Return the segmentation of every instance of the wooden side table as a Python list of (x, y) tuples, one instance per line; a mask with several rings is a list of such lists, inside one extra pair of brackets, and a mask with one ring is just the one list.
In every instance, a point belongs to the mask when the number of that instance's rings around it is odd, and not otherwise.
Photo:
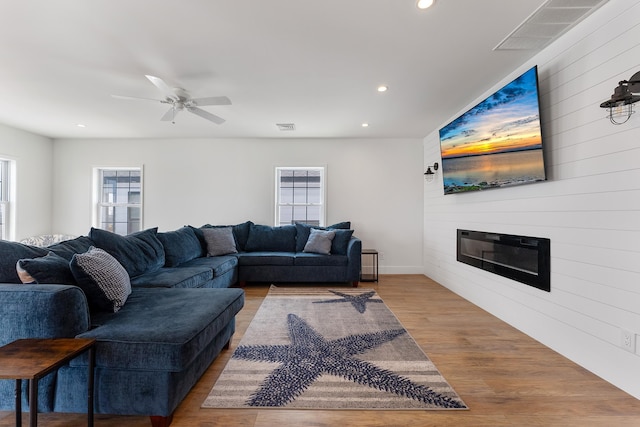
[(0, 348), (0, 379), (16, 379), (16, 426), (21, 426), (22, 418), (21, 392), (23, 379), (29, 379), (30, 427), (37, 427), (38, 388), (38, 381), (48, 374), (84, 352), (89, 350), (88, 383), (88, 426), (93, 427), (93, 398), (95, 354), (95, 339), (63, 338), (59, 339), (19, 339)]
[(369, 273), (362, 272), (360, 280), (363, 282), (378, 282), (378, 251), (375, 249), (362, 249), (361, 254), (364, 256), (371, 256), (372, 261), (371, 272)]

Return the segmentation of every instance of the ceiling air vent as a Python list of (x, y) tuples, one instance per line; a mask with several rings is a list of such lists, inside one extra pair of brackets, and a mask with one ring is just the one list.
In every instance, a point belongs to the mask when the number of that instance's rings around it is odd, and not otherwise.
[(493, 50), (535, 50), (543, 48), (607, 2), (609, 0), (548, 0), (496, 46)]
[(294, 131), (295, 129), (295, 124), (293, 123), (277, 123), (276, 125), (280, 131)]

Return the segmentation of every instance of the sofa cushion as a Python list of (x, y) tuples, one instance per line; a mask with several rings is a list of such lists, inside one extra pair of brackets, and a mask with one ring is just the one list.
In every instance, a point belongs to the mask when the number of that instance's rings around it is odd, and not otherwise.
[(250, 231), (251, 226), (253, 225), (253, 221), (248, 221), (232, 226), (233, 231), (236, 242), (237, 249), (240, 251), (244, 250), (247, 243)]
[(157, 233), (158, 240), (162, 243), (165, 255), (165, 267), (174, 267), (197, 257), (203, 256), (203, 248), (200, 242), (192, 228), (186, 226), (174, 231)]
[(330, 267), (347, 266), (349, 261), (347, 255), (323, 255), (312, 253), (297, 253), (294, 260), (294, 266), (323, 266)]
[(296, 248), (296, 229), (295, 225), (275, 226), (276, 227), (252, 224), (250, 230), (249, 237), (245, 249), (248, 252), (265, 251), (288, 252), (294, 252)]
[(197, 258), (181, 265), (181, 268), (190, 267), (205, 267), (212, 270), (214, 279), (236, 268), (238, 264), (238, 258), (233, 255), (224, 255), (222, 256)]
[(303, 252), (323, 254), (324, 255), (329, 255), (331, 251), (332, 242), (336, 234), (335, 231), (327, 230), (321, 230), (313, 228), (310, 232), (308, 240), (304, 248)]
[(236, 244), (232, 229), (232, 227), (213, 227), (211, 228), (203, 228), (202, 231), (206, 245), (207, 250), (206, 251), (208, 257), (212, 257), (230, 254), (237, 253)]
[(149, 272), (155, 271), (164, 265), (165, 261), (164, 247), (157, 237), (157, 228), (153, 228), (123, 236), (103, 230), (92, 227), (88, 237), (95, 242), (96, 246), (106, 251), (119, 261), (128, 273), (130, 277), (134, 277)]
[(339, 255), (346, 255), (347, 253), (348, 246), (354, 231), (350, 230), (336, 229), (338, 230), (334, 230), (336, 234), (332, 242), (331, 254)]
[(74, 255), (70, 263), (71, 270), (78, 284), (85, 292), (91, 311), (103, 311), (116, 312), (123, 306), (131, 292), (131, 286), (129, 276), (124, 268), (115, 258), (105, 251), (99, 248), (91, 248), (88, 252)]
[(202, 287), (213, 278), (213, 273), (211, 269), (200, 267), (189, 267), (179, 266), (181, 267), (161, 268), (152, 272), (141, 275), (131, 279), (132, 286), (137, 287), (162, 287), (185, 288), (198, 288)]
[(292, 252), (273, 252), (269, 251), (267, 252), (250, 252), (240, 253), (238, 256), (238, 265), (241, 266), (289, 266), (293, 265), (296, 253)]
[(15, 242), (0, 240), (0, 283), (22, 283), (17, 273), (16, 266), (17, 262), (21, 259), (43, 257), (47, 255), (49, 251), (45, 248), (36, 247)]
[(34, 279), (36, 283), (43, 284), (77, 284), (71, 271), (68, 260), (50, 251), (46, 256), (32, 259), (23, 259), (18, 261), (18, 266), (22, 269), (27, 272), (30, 277)]
[(95, 246), (95, 243), (87, 236), (79, 236), (79, 237), (72, 239), (53, 244), (47, 247), (48, 250), (64, 258), (68, 261), (70, 261), (74, 254), (87, 252), (91, 246)]
[[(94, 317), (94, 324), (101, 325), (77, 337), (84, 338), (96, 338), (96, 367), (154, 371), (166, 371), (179, 372), (185, 369), (216, 336), (222, 330), (231, 322), (244, 304), (244, 291), (236, 288), (213, 289), (135, 288), (124, 308), (116, 314), (102, 313)], [(72, 360), (71, 365), (86, 365), (87, 357), (80, 357)]]
[(326, 227), (322, 227), (303, 223), (296, 223), (295, 225), (297, 234), (296, 237), (296, 252), (303, 252), (304, 248), (309, 237), (310, 231), (313, 228), (324, 230), (350, 229), (351, 223), (348, 221), (334, 224)]

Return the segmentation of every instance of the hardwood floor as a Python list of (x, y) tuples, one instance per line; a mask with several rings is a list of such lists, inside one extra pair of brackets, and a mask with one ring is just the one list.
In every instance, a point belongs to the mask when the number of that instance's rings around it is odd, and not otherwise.
[[(246, 305), (237, 318), (237, 331), (230, 351), (225, 351), (217, 358), (176, 411), (171, 427), (181, 427), (362, 426), (492, 426), (640, 426), (640, 401), (613, 386), (422, 275), (382, 275), (379, 283), (361, 283), (361, 288), (374, 288), (469, 407), (468, 411), (301, 411), (269, 409), (239, 410), (200, 409), (201, 405), (256, 312), (268, 290), (267, 286), (250, 285), (246, 287)], [(147, 427), (151, 424), (147, 417), (96, 415), (96, 427)], [(39, 414), (40, 425), (57, 427), (84, 426), (86, 422), (84, 414)], [(10, 412), (0, 412), (0, 427), (13, 425), (14, 415)]]

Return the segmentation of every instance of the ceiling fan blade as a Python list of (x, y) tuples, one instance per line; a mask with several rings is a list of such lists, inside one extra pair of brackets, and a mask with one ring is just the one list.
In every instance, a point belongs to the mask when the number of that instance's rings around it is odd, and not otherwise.
[(217, 124), (221, 124), (225, 122), (225, 120), (220, 117), (217, 116), (208, 112), (197, 107), (187, 107), (188, 111), (201, 117)]
[(161, 118), (160, 120), (163, 121), (173, 121), (179, 112), (181, 110), (178, 110), (173, 107), (171, 107)]
[(160, 78), (153, 76), (149, 75), (145, 75), (157, 88), (161, 90), (166, 97), (173, 100), (178, 101), (179, 99), (178, 95), (176, 95), (175, 91), (170, 87)]
[(198, 98), (190, 100), (198, 106), (221, 105), (231, 105), (231, 101), (228, 97), (224, 96), (217, 96), (219, 97), (214, 97)]
[(120, 95), (111, 95), (112, 97), (117, 99), (132, 100), (140, 100), (158, 102), (166, 102), (161, 100), (155, 99), (145, 98), (135, 97)]

